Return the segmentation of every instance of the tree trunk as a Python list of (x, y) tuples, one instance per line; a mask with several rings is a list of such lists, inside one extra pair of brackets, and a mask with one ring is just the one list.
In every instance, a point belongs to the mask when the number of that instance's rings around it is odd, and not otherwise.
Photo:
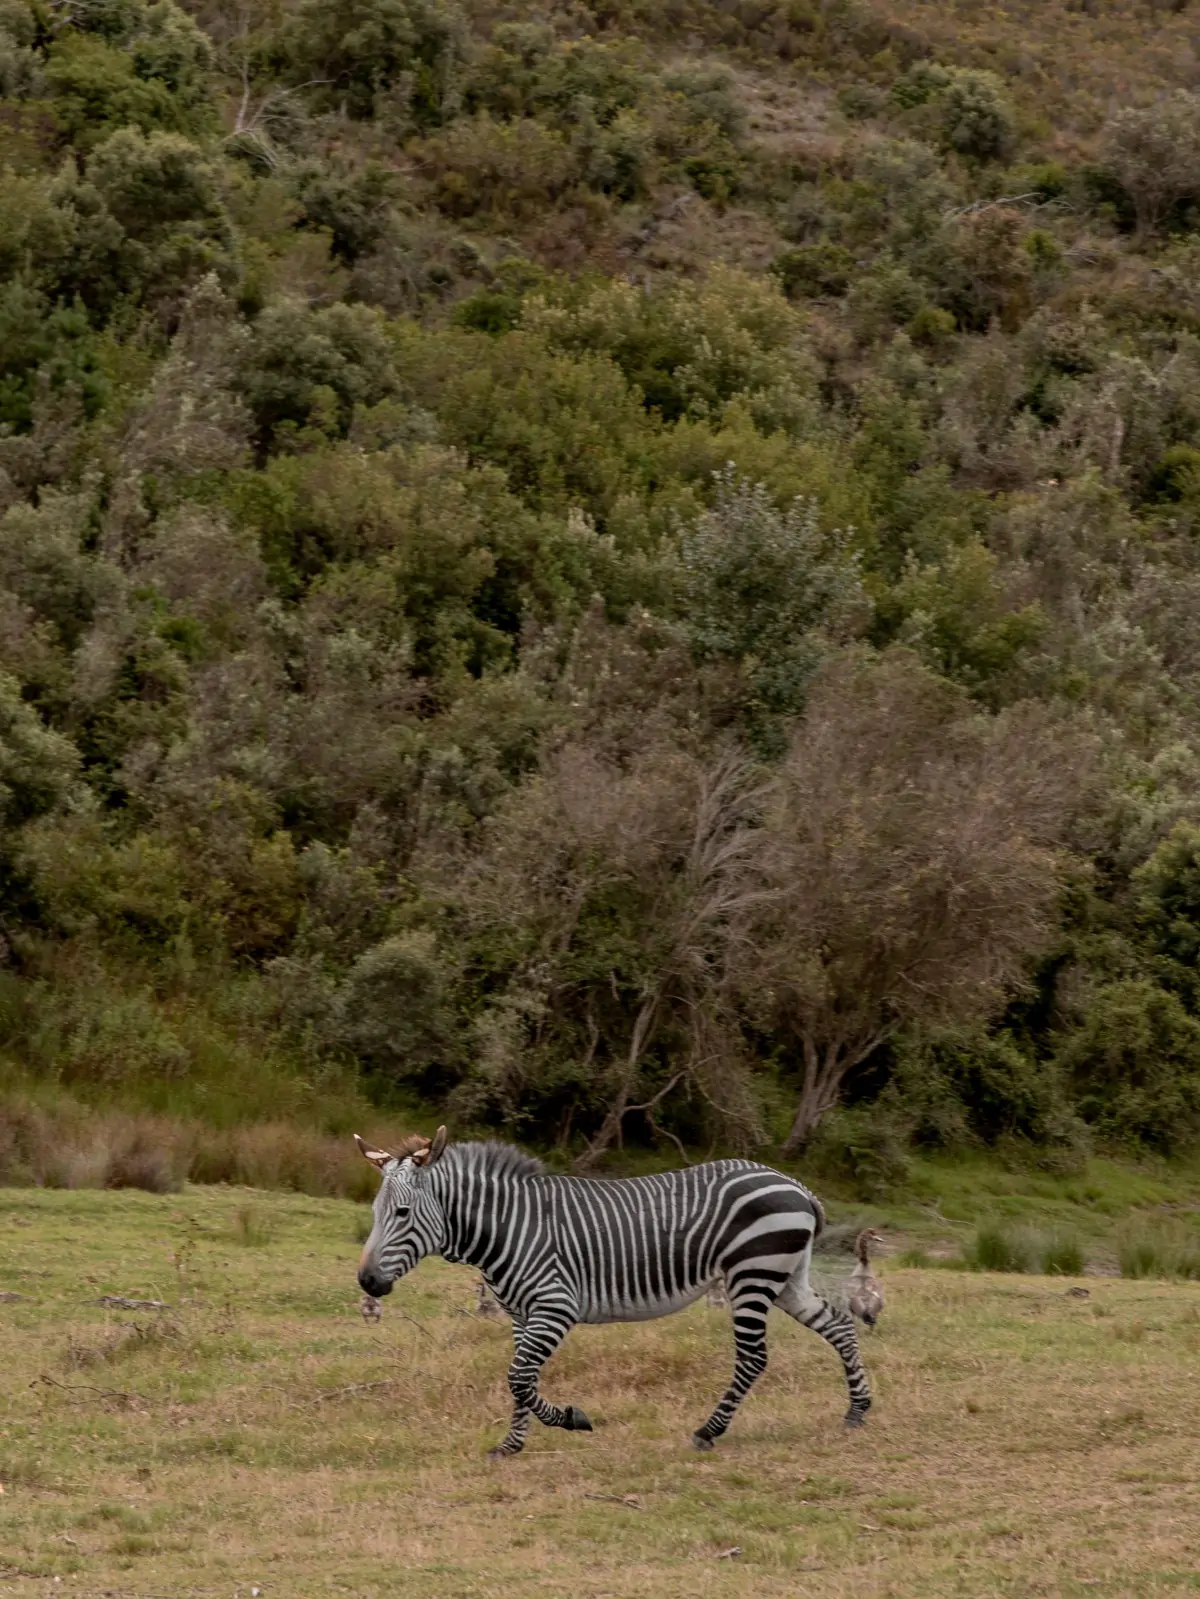
[(837, 1102), (840, 1087), (846, 1073), (856, 1057), (844, 1054), (838, 1044), (829, 1045), (822, 1058), (813, 1040), (806, 1038), (804, 1042), (805, 1073), (793, 1122), (781, 1149), (786, 1156), (793, 1156), (801, 1151), (821, 1119)]
[(634, 1024), (616, 1098), (598, 1132), (575, 1162), (576, 1170), (583, 1171), (589, 1169), (620, 1134), (632, 1091), (636, 1083), (638, 1068), (652, 1029), (661, 996), (657, 990), (643, 1002)]
[(843, 1081), (851, 1069), (861, 1063), (894, 1032), (893, 1027), (884, 1027), (867, 1039), (854, 1043), (839, 1040), (827, 1045), (822, 1056), (812, 1038), (804, 1038), (805, 1073), (792, 1125), (781, 1147), (785, 1155), (792, 1156), (800, 1152), (824, 1115), (837, 1105)]

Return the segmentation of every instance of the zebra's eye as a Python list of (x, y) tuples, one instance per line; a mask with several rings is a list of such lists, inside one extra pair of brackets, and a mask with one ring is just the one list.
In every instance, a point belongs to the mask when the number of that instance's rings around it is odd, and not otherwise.
[(407, 1218), (410, 1213), (410, 1206), (404, 1205), (396, 1207), (394, 1214), (396, 1218), (400, 1219)]

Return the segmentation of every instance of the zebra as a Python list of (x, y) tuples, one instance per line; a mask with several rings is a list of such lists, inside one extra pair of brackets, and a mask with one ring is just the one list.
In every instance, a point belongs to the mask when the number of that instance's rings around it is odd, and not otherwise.
[(540, 1162), (509, 1145), (491, 1142), (449, 1143), (443, 1126), (432, 1140), (412, 1134), (393, 1153), (355, 1141), (383, 1176), (357, 1277), (363, 1292), (378, 1300), (427, 1254), (477, 1267), (514, 1324), (514, 1357), (507, 1376), (514, 1406), (509, 1432), (488, 1458), (501, 1459), (523, 1450), (532, 1415), (549, 1427), (591, 1432), (591, 1421), (577, 1405), (555, 1406), (537, 1392), (540, 1370), (575, 1324), (653, 1319), (682, 1309), (723, 1280), (733, 1314), (735, 1357), (734, 1379), (713, 1412), (691, 1437), (695, 1447), (707, 1451), (724, 1434), (743, 1398), (767, 1365), (766, 1314), (773, 1304), (828, 1341), (842, 1360), (850, 1396), (845, 1426), (860, 1427), (872, 1402), (852, 1317), (818, 1296), (807, 1280), (812, 1245), (825, 1223), (821, 1204), (800, 1182), (763, 1165), (740, 1159), (719, 1160), (666, 1173), (617, 1180), (549, 1175)]

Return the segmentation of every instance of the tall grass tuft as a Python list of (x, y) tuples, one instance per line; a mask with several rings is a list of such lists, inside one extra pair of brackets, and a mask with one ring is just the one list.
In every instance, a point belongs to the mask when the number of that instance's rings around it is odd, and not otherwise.
[(1081, 1242), (1073, 1235), (1053, 1232), (1043, 1240), (1041, 1252), (1041, 1270), (1045, 1275), (1079, 1276), (1084, 1273), (1086, 1262)]
[(974, 1241), (964, 1253), (968, 1265), (977, 1270), (1026, 1273), (1039, 1272), (1047, 1275), (1076, 1276), (1083, 1274), (1086, 1263), (1083, 1246), (1073, 1234), (1055, 1231), (1046, 1232), (1030, 1227), (1011, 1228), (1002, 1223), (992, 1222), (979, 1225)]
[(919, 1246), (915, 1246), (902, 1251), (896, 1258), (896, 1266), (912, 1268), (929, 1268), (934, 1264), (933, 1259), (925, 1249)]
[(253, 1204), (243, 1204), (236, 1209), (231, 1225), (231, 1232), (235, 1242), (247, 1247), (264, 1247), (271, 1243), (274, 1237), (274, 1228), (270, 1218)]
[(1127, 1222), (1118, 1235), (1118, 1258), (1122, 1277), (1138, 1279), (1183, 1279), (1200, 1280), (1200, 1231), (1179, 1222), (1166, 1219), (1155, 1221), (1138, 1218)]
[(967, 1252), (967, 1258), (973, 1269), (998, 1272), (1021, 1273), (1031, 1271), (1034, 1261), (1029, 1239), (996, 1223), (983, 1223), (977, 1229), (975, 1239)]

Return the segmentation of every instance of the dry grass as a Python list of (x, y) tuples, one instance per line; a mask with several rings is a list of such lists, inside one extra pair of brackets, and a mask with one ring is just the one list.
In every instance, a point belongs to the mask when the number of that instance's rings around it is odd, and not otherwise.
[[(47, 1096), (45, 1104), (30, 1096), (5, 1091), (0, 1084), (0, 1184), (75, 1189), (98, 1188), (139, 1188), (162, 1194), (179, 1191), (186, 1181), (209, 1184), (228, 1183), (325, 1196), (367, 1198), (374, 1180), (346, 1133), (337, 1136), (286, 1120), (260, 1120), (229, 1127), (212, 1127), (195, 1116), (170, 1116), (141, 1110), (97, 1109), (60, 1091)], [(364, 1108), (377, 1137), (401, 1136), (402, 1129)]]
[[(684, 1594), (880, 1599), (884, 1596), (1166, 1594), (1200, 1587), (1200, 1398), (1193, 1378), (1200, 1349), (1200, 1285), (1089, 1280), (1090, 1298), (1069, 1297), (1064, 1280), (890, 1269), (887, 1322), (866, 1344), (879, 1407), (862, 1434), (842, 1433), (843, 1392), (835, 1361), (817, 1340), (781, 1318), (773, 1333), (771, 1369), (714, 1455), (695, 1456), (686, 1439), (725, 1381), (730, 1357), (727, 1313), (703, 1309), (644, 1326), (576, 1330), (548, 1370), (547, 1393), (585, 1405), (598, 1428), (592, 1437), (536, 1430), (525, 1456), (497, 1468), (482, 1459), (506, 1415), (507, 1326), (474, 1318), (471, 1274), (430, 1262), (387, 1303), (381, 1325), (362, 1324), (353, 1277), (359, 1208), (341, 1201), (191, 1188), (182, 1194), (0, 1191), (0, 1289), (27, 1296), (0, 1304), (5, 1358), (0, 1397), (0, 1595), (150, 1596), (380, 1595), (397, 1582), (442, 1596), (540, 1595), (653, 1599)], [(170, 1301), (170, 1311), (110, 1312), (96, 1302), (103, 1293)], [(249, 1205), (266, 1240), (251, 1250), (234, 1241)]]

